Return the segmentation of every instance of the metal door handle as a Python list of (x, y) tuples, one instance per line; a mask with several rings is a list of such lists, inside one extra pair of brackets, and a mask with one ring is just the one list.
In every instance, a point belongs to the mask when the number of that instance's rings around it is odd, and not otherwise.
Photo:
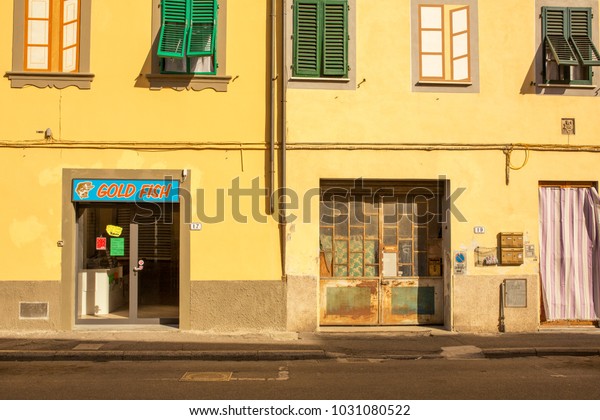
[(138, 263), (137, 267), (134, 267), (133, 270), (135, 272), (142, 271), (144, 266), (144, 262), (143, 259), (140, 259), (138, 262)]

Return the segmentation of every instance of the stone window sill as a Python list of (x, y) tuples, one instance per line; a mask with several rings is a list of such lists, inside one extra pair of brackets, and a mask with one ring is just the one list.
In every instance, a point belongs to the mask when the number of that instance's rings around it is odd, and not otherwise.
[(421, 81), (417, 82), (418, 87), (419, 86), (461, 86), (459, 87), (466, 86), (472, 86), (473, 83), (470, 81)]
[(290, 81), (297, 82), (312, 82), (335, 83), (346, 83), (350, 82), (350, 79), (348, 78), (314, 77), (292, 77), (291, 76)]
[(7, 72), (5, 76), (11, 81), (11, 88), (22, 88), (29, 85), (40, 88), (53, 87), (58, 89), (62, 89), (70, 86), (74, 86), (80, 89), (90, 89), (95, 75), (91, 73), (72, 73), (50, 72)]
[(545, 83), (543, 84), (537, 84), (537, 87), (542, 88), (548, 88), (569, 89), (596, 89), (598, 85), (588, 85), (566, 84), (553, 84)]
[(146, 74), (145, 77), (149, 80), (151, 90), (160, 90), (164, 88), (170, 88), (178, 91), (187, 90), (191, 90), (198, 91), (206, 89), (212, 89), (218, 92), (226, 92), (228, 85), (232, 80), (232, 76), (206, 75), (180, 74)]

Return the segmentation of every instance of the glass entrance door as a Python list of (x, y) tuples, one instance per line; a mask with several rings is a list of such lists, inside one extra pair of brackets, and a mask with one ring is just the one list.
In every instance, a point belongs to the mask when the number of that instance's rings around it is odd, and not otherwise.
[(141, 319), (175, 319), (179, 317), (179, 206), (170, 204), (159, 206), (155, 204), (149, 211), (138, 211), (134, 216), (131, 226), (131, 232), (135, 232), (136, 238), (132, 238), (132, 251), (131, 261), (135, 262), (132, 272), (137, 284), (137, 292), (132, 294), (137, 297), (137, 316)]
[(177, 323), (179, 316), (179, 204), (93, 204), (77, 205), (78, 236), (77, 241), (77, 323)]

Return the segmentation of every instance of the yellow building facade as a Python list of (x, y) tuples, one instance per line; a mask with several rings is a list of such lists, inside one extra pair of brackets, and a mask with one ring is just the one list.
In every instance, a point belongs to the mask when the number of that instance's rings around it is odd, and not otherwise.
[(281, 0), (250, 6), (242, 0), (132, 0), (14, 0), (0, 6), (0, 47), (13, 53), (2, 55), (0, 151), (6, 172), (0, 187), (6, 200), (2, 212), (7, 226), (1, 243), (4, 267), (0, 271), (0, 329), (76, 329), (89, 325), (170, 324), (189, 331), (310, 331), (341, 326), (439, 325), (460, 332), (534, 331), (544, 325), (597, 324), (600, 308), (597, 181), (600, 144), (594, 131), (598, 102), (598, 2), (545, 0), (490, 2), (471, 0)]

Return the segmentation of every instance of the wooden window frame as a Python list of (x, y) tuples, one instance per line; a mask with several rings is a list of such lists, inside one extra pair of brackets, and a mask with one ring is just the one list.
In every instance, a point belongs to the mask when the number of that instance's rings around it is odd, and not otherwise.
[(148, 83), (147, 87), (152, 90), (160, 90), (164, 88), (170, 88), (178, 91), (187, 90), (200, 91), (206, 89), (212, 89), (218, 92), (226, 92), (232, 77), (226, 74), (226, 45), (227, 23), (227, 0), (218, 0), (216, 39), (214, 58), (215, 72), (211, 74), (203, 73), (163, 72), (162, 67), (162, 60), (158, 55), (158, 43), (161, 26), (161, 0), (152, 0), (152, 39), (154, 40), (151, 54), (152, 58), (144, 73)]
[[(349, 66), (348, 59), (349, 54), (348, 35), (349, 17), (348, 10), (350, 6), (348, 0), (295, 0), (293, 3), (293, 20), (292, 63), (292, 77), (320, 78), (343, 79), (348, 77)], [(317, 12), (316, 33), (316, 44), (315, 71), (302, 71), (298, 69), (298, 53), (299, 31), (298, 15), (299, 5), (304, 4), (315, 4)], [(326, 6), (336, 4), (341, 5), (344, 9), (343, 49), (344, 61), (343, 65), (345, 68), (343, 72), (338, 70), (333, 71), (328, 69), (326, 65), (327, 55), (326, 41), (328, 29), (326, 15)]]
[[(53, 43), (49, 48), (49, 54), (48, 69), (41, 70), (37, 69), (27, 69), (26, 63), (28, 39), (27, 41), (28, 0), (13, 0), (13, 45), (12, 70), (6, 73), (6, 77), (10, 80), (12, 88), (22, 88), (26, 86), (33, 86), (41, 88), (52, 87), (60, 89), (72, 86), (82, 89), (89, 89), (95, 76), (90, 71), (91, 23), (91, 8), (92, 0), (79, 0), (79, 7), (78, 14), (79, 18), (77, 47), (78, 45), (77, 69), (72, 72), (66, 72), (60, 71), (62, 64), (62, 28), (59, 23), (63, 21), (61, 15), (59, 20), (54, 19), (52, 4), (50, 6), (50, 21), (55, 20), (56, 24), (55, 31), (59, 29), (59, 36), (49, 35), (49, 43)], [(62, 0), (53, 0), (60, 1), (60, 13), (64, 12)], [(49, 33), (53, 27), (49, 27)], [(50, 48), (56, 50), (51, 52)]]
[[(34, 18), (30, 17), (30, 0), (25, 0), (25, 6), (24, 35), (25, 39), (24, 46), (24, 61), (23, 68), (27, 71), (50, 71), (53, 56), (52, 35), (54, 25), (55, 27), (54, 16), (53, 18), (54, 13), (53, 0), (47, 0), (48, 4), (48, 18)], [(46, 68), (28, 68), (28, 51), (30, 47), (45, 47), (47, 51), (47, 64)], [(31, 21), (39, 22), (43, 21), (47, 23), (47, 44), (34, 44), (29, 42), (30, 36), (29, 26)]]
[[(444, 10), (444, 6), (440, 5), (420, 4), (418, 8), (419, 36), (419, 75), (420, 80), (446, 81), (445, 56), (445, 41), (444, 37), (445, 33)], [(423, 56), (440, 56), (442, 65), (442, 75), (439, 77), (429, 77), (423, 76)], [(441, 53), (423, 53), (423, 32), (439, 32), (442, 38), (441, 47)], [(422, 10), (425, 8), (433, 8), (440, 9), (441, 17), (441, 27), (433, 29), (422, 27), (423, 21)]]
[[(65, 5), (64, 0), (61, 4), (61, 20), (60, 45), (58, 54), (60, 66), (61, 71), (64, 71), (64, 54), (67, 49), (75, 48), (76, 52), (75, 69), (69, 72), (79, 72), (80, 42), (81, 37), (80, 33), (81, 29), (81, 0), (79, 0), (77, 10), (77, 16), (76, 20), (64, 22)], [(73, 23), (77, 23), (77, 40), (72, 46), (65, 47), (64, 43), (64, 39), (65, 27)]]
[[(328, 186), (322, 189), (320, 200), (321, 206), (325, 206), (330, 214), (324, 214), (322, 207), (320, 213), (319, 237), (328, 236), (323, 234), (323, 230), (330, 230), (330, 249), (320, 241), (321, 265), (320, 276), (324, 279), (378, 279), (384, 277), (383, 252), (394, 252), (397, 256), (394, 278), (404, 278), (441, 277), (430, 274), (430, 248), (437, 242), (442, 246), (442, 237), (433, 235), (430, 219), (424, 224), (416, 206), (425, 206), (427, 215), (433, 214), (438, 222), (433, 224), (441, 229), (442, 224), (441, 219), (442, 215), (441, 204), (442, 196), (439, 191), (432, 193), (436, 203), (430, 203), (427, 199), (415, 200), (418, 195), (401, 192), (410, 184), (404, 184), (397, 187), (381, 184), (369, 184), (368, 186), (375, 194), (359, 197), (354, 197), (348, 194), (352, 187), (336, 187)], [(368, 235), (366, 219), (361, 222), (353, 217), (354, 207), (359, 202), (361, 206), (361, 212), (364, 217), (375, 217), (377, 221), (377, 235)], [(352, 275), (351, 268), (352, 254), (363, 253), (361, 275)], [(352, 251), (353, 230), (362, 230), (362, 251)], [(367, 242), (375, 242), (375, 259), (373, 263), (366, 263)], [(410, 262), (402, 259), (400, 244), (409, 242), (411, 247)], [(345, 262), (337, 259), (338, 243), (346, 242)], [(400, 226), (405, 218), (410, 224), (410, 235), (405, 235)], [(342, 223), (335, 223), (336, 213), (348, 219)], [(393, 231), (393, 243), (386, 243), (386, 233)], [(342, 224), (348, 230), (338, 235), (337, 226)], [(386, 204), (394, 209), (394, 215), (386, 214)], [(374, 276), (366, 276), (368, 266), (373, 268)], [(345, 212), (340, 210), (338, 204), (346, 208)], [(391, 222), (385, 219), (391, 216), (395, 219)], [(409, 189), (420, 188), (419, 183)], [(345, 268), (345, 275), (337, 270)], [(367, 203), (372, 203), (373, 209), (368, 208)], [(443, 258), (438, 262), (443, 268)], [(379, 195), (378, 191), (386, 191)], [(400, 210), (400, 206), (407, 207)], [(425, 243), (421, 244), (422, 239)]]
[[(571, 25), (571, 11), (575, 10), (587, 12), (590, 24), (587, 28), (588, 32), (588, 37), (597, 57), (597, 51), (592, 41), (593, 33), (593, 26), (591, 23), (593, 17), (592, 8), (588, 7), (574, 7), (542, 6), (542, 40), (543, 74), (542, 76), (544, 84), (567, 85), (592, 85), (593, 81), (593, 76), (592, 65), (600, 65), (600, 62), (587, 62), (581, 55), (576, 42), (572, 40)], [(556, 56), (554, 45), (548, 34), (548, 23), (547, 12), (563, 12), (564, 18), (564, 22), (562, 30), (564, 39), (565, 47), (569, 49), (571, 57), (565, 60)], [(559, 77), (558, 79), (550, 79), (549, 72), (551, 74), (550, 65), (555, 66)], [(578, 74), (585, 76), (584, 78), (573, 78), (573, 74)], [(553, 60), (545, 59), (551, 55)]]
[[(480, 93), (480, 75), (479, 62), (480, 58), (479, 23), (479, 0), (410, 0), (410, 37), (411, 41), (410, 57), (411, 91), (427, 93)], [(453, 66), (450, 33), (449, 16), (444, 17), (446, 25), (444, 39), (446, 48), (444, 61), (445, 69), (445, 79), (425, 80), (421, 77), (421, 44), (419, 5), (441, 6), (446, 6), (446, 16), (450, 10), (459, 10), (463, 7), (468, 6), (467, 16), (469, 28), (468, 42), (469, 64), (468, 62), (469, 80), (451, 80), (455, 78), (452, 67)], [(457, 67), (463, 76), (466, 71), (462, 62)], [(459, 37), (455, 41), (463, 41)], [(458, 46), (457, 42), (454, 48)]]
[[(419, 82), (442, 82), (451, 83), (455, 82), (470, 83), (472, 71), (471, 66), (472, 61), (471, 52), (471, 27), (470, 6), (466, 4), (454, 9), (447, 9), (447, 4), (419, 4), (417, 13), (419, 45), (418, 55), (419, 63)], [(439, 32), (442, 39), (441, 52), (437, 53), (423, 52), (423, 32)], [(423, 61), (423, 56), (441, 56), (442, 75), (438, 77), (424, 76)], [(441, 17), (441, 28), (423, 28), (422, 10), (425, 8), (435, 8), (440, 9)], [(454, 32), (452, 14), (466, 9), (467, 23), (467, 27), (465, 31)], [(468, 63), (468, 75), (467, 79), (456, 79), (454, 75), (454, 61), (467, 57)], [(467, 33), (467, 53), (458, 57), (454, 57), (454, 37)], [(446, 60), (451, 64), (449, 73), (446, 68)], [(449, 45), (446, 45), (447, 38)]]
[[(186, 14), (185, 19), (186, 23), (182, 40), (182, 44), (181, 53), (169, 51), (161, 51), (162, 42), (167, 33), (165, 29), (164, 9), (161, 10), (161, 25), (157, 55), (160, 61), (160, 71), (164, 74), (192, 74), (213, 75), (217, 73), (218, 64), (216, 50), (217, 36), (219, 15), (218, 10), (218, 2), (215, 0), (207, 0), (212, 3), (214, 18), (210, 50), (205, 52), (196, 52), (191, 50), (191, 36), (193, 23), (193, 17), (194, 1), (200, 0), (186, 0)], [(200, 57), (212, 57), (212, 71), (192, 71), (191, 60)], [(182, 60), (185, 67), (185, 71), (175, 71), (167, 70), (166, 60), (170, 59), (175, 60)]]
[[(451, 69), (452, 81), (464, 81), (471, 82), (471, 36), (470, 7), (466, 5), (463, 7), (450, 10), (450, 36), (451, 40), (450, 45), (450, 60), (452, 64)], [(468, 62), (468, 74), (467, 79), (456, 79), (454, 73), (454, 61), (464, 58), (467, 58)], [(454, 37), (467, 33), (467, 54), (456, 57), (454, 55), (454, 47), (455, 49)], [(461, 11), (466, 9), (467, 29), (463, 31), (454, 32), (453, 21), (453, 14)]]
[(292, 7), (295, 0), (283, 0), (283, 8), (289, 12), (284, 13), (285, 25), (284, 42), (285, 54), (284, 52), (285, 67), (284, 76), (287, 80), (287, 88), (292, 89), (338, 90), (353, 91), (357, 89), (357, 66), (356, 59), (357, 53), (356, 49), (357, 17), (357, 0), (347, 0), (348, 9), (347, 12), (347, 65), (348, 69), (346, 77), (305, 77), (293, 76), (294, 28), (294, 15)]

